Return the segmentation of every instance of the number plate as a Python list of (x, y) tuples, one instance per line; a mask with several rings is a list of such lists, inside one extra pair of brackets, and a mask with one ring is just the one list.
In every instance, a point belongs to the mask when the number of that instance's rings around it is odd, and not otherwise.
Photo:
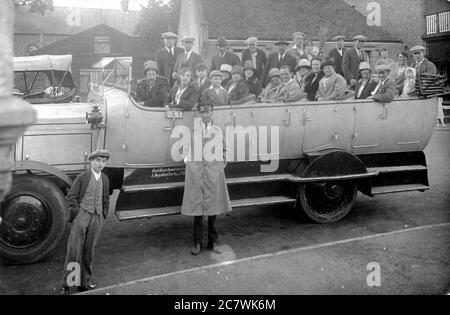
[(166, 112), (166, 118), (169, 119), (182, 119), (183, 117), (183, 113), (182, 111), (170, 110)]

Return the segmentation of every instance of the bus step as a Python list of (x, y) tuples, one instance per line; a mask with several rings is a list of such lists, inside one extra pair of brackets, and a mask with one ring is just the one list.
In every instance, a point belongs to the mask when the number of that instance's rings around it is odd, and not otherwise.
[[(158, 217), (165, 216), (176, 215), (181, 214), (181, 206), (175, 206), (171, 207), (167, 207), (146, 209), (133, 210), (127, 211), (120, 211), (116, 212), (116, 216), (120, 221), (133, 220), (137, 219)], [(291, 204), (295, 203), (296, 199), (291, 197), (281, 196), (274, 196), (268, 197), (255, 198), (232, 200), (231, 205), (233, 209), (252, 206), (265, 206), (285, 204)]]
[(408, 165), (404, 166), (395, 166), (383, 167), (367, 168), (368, 172), (377, 172), (381, 174), (386, 173), (410, 172), (413, 171), (423, 171), (427, 170), (427, 167), (422, 165)]
[(373, 195), (377, 195), (393, 193), (401, 192), (416, 191), (420, 191), (425, 192), (423, 191), (429, 190), (429, 186), (428, 186), (421, 184), (410, 184), (406, 185), (399, 185), (385, 186), (373, 187), (372, 189), (372, 193)]

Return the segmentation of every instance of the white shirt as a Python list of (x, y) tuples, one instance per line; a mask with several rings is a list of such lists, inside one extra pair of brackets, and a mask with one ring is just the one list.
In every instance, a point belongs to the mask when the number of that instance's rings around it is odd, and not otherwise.
[(174, 47), (166, 47), (166, 48), (170, 54), (174, 55)]
[(206, 124), (202, 121), (201, 120), (203, 135), (209, 134), (208, 133), (210, 128), (212, 124), (212, 121), (207, 124)]
[(343, 50), (344, 49), (340, 50), (337, 48), (338, 53), (342, 56), (343, 56)]
[(362, 83), (358, 92), (357, 97), (359, 98), (368, 82), (369, 82), (369, 78), (364, 84), (364, 82)]
[(294, 49), (298, 51), (300, 55), (304, 55), (304, 49), (302, 48), (300, 48), (295, 45), (294, 44), (293, 49)]
[(364, 56), (361, 49), (357, 49), (355, 48), (360, 59), (365, 60)]
[(175, 103), (178, 105), (180, 101), (181, 97), (187, 88), (186, 86), (183, 90), (181, 90), (181, 86), (180, 86), (177, 91), (175, 98)]
[(94, 176), (96, 180), (96, 181), (100, 181), (99, 180), (101, 176), (101, 172), (98, 173), (96, 172), (92, 169), (91, 168), (92, 173)]
[(186, 50), (185, 53), (185, 61), (189, 61), (190, 57), (191, 59), (192, 51), (187, 52)]
[(285, 52), (282, 56), (279, 52), (279, 56), (278, 61), (280, 61), (284, 59), (286, 55), (286, 54)]

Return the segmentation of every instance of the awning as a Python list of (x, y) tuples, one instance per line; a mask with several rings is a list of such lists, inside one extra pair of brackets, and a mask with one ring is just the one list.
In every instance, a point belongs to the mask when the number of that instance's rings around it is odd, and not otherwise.
[(45, 71), (49, 70), (66, 71), (71, 71), (72, 55), (38, 55), (40, 56), (16, 57), (14, 59), (14, 71)]

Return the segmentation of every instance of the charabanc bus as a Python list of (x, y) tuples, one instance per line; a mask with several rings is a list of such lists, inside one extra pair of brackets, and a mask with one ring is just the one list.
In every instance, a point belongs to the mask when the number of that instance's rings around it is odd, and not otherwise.
[[(244, 136), (237, 134), (233, 146), (244, 145), (246, 154), (239, 154), (235, 149), (235, 157), (226, 167), (227, 183), (233, 208), (275, 205), (305, 213), (313, 221), (319, 223), (332, 223), (343, 219), (352, 209), (359, 192), (368, 196), (409, 191), (425, 191), (429, 188), (427, 163), (424, 151), (433, 134), (438, 106), (437, 97), (424, 97), (396, 98), (393, 102), (385, 104), (367, 100), (348, 100), (323, 102), (267, 103), (222, 106), (214, 109), (214, 124), (244, 130)], [(189, 126), (197, 115), (196, 111), (180, 111), (169, 108), (154, 108), (142, 106), (133, 97), (132, 58), (110, 58), (97, 63), (104, 68), (92, 83), (87, 103), (37, 103), (33, 105), (37, 113), (37, 122), (26, 130), (15, 146), (12, 190), (2, 203), (0, 213), (4, 221), (0, 228), (0, 257), (7, 263), (34, 263), (53, 253), (66, 231), (69, 214), (65, 204), (65, 196), (74, 178), (88, 167), (87, 155), (96, 148), (106, 148), (113, 154), (105, 170), (110, 180), (112, 190), (120, 190), (114, 213), (120, 221), (180, 214), (184, 185), (184, 163), (173, 158), (172, 148), (177, 139), (173, 134), (178, 126)], [(264, 126), (277, 132), (268, 136), (266, 145), (251, 130), (264, 130)], [(269, 172), (261, 171), (276, 159), (277, 168)], [(45, 60), (54, 60), (55, 56), (48, 56)], [(45, 62), (42, 67), (47, 68), (50, 63)]]

